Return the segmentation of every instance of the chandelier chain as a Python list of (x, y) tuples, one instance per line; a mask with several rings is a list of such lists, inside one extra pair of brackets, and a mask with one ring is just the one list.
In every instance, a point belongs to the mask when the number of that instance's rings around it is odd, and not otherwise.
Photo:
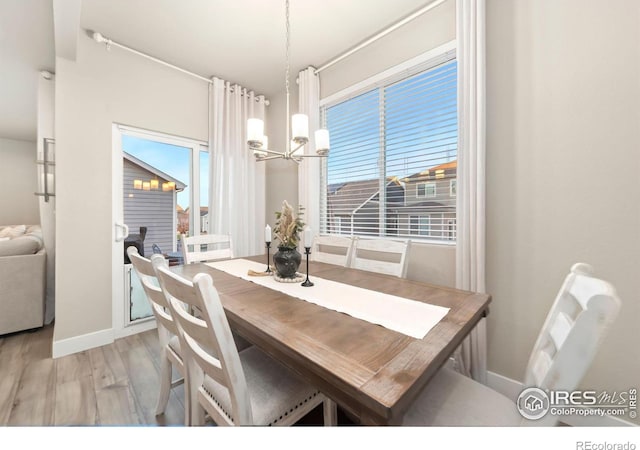
[[(318, 157), (322, 158), (328, 156), (329, 148), (329, 139), (328, 130), (324, 129), (315, 130), (316, 144), (316, 154), (312, 155), (305, 153), (303, 148), (309, 141), (309, 120), (307, 115), (301, 113), (290, 116), (290, 41), (291, 37), (290, 16), (290, 0), (285, 0), (285, 18), (286, 32), (285, 53), (286, 57), (285, 72), (286, 108), (285, 131), (285, 148), (283, 152), (273, 150), (268, 148), (268, 140), (264, 132), (264, 121), (257, 118), (250, 118), (247, 122), (247, 142), (257, 161), (265, 161), (277, 158), (282, 158), (299, 163), (306, 157)], [(303, 152), (295, 153), (302, 148)]]
[(290, 33), (289, 10), (289, 0), (286, 0), (286, 61), (285, 80), (286, 94), (289, 95), (289, 79), (290, 65), (289, 61), (290, 57)]

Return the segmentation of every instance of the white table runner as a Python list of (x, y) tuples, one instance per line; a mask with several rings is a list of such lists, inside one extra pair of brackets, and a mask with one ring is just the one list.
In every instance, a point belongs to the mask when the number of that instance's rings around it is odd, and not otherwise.
[(234, 259), (214, 262), (205, 264), (211, 267), (271, 289), (275, 290), (296, 298), (370, 322), (418, 339), (422, 339), (448, 312), (449, 308), (429, 304), (365, 289), (312, 276), (314, 287), (303, 287), (298, 283), (280, 283), (270, 276), (248, 276), (248, 270), (259, 272), (265, 271), (265, 264), (242, 259)]

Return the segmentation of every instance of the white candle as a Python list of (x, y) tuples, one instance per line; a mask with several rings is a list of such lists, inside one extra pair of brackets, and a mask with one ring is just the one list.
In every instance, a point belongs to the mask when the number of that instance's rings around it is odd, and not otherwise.
[(270, 225), (267, 224), (265, 228), (265, 242), (271, 242), (271, 240), (272, 234)]
[(308, 117), (303, 114), (296, 114), (292, 116), (292, 138), (295, 140), (300, 139), (304, 140), (308, 140), (309, 134), (309, 126)]
[(313, 240), (312, 234), (312, 230), (308, 227), (307, 227), (304, 232), (304, 247), (309, 248), (312, 246), (312, 238)]

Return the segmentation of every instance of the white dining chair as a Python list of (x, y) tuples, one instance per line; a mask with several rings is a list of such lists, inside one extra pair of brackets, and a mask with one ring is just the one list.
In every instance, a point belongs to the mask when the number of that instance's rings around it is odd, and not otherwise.
[[(160, 389), (155, 414), (159, 415), (164, 413), (169, 399), (171, 389), (185, 382), (186, 371), (183, 360), (181, 347), (178, 336), (178, 330), (173, 320), (169, 306), (156, 278), (156, 271), (154, 267), (167, 266), (169, 262), (161, 255), (155, 254), (149, 259), (140, 256), (136, 247), (132, 246), (127, 248), (127, 253), (135, 271), (139, 278), (152, 309), (156, 321), (160, 347)], [(185, 389), (185, 424), (189, 425), (189, 396)], [(181, 374), (182, 378), (172, 382), (172, 370), (173, 366)]]
[[(230, 235), (202, 235), (189, 237), (181, 233), (182, 247), (182, 252), (184, 264), (229, 259), (234, 258), (233, 249), (233, 242)], [(237, 333), (233, 333), (234, 339), (239, 351), (253, 345)]]
[(348, 267), (350, 263), (354, 239), (350, 237), (325, 235), (316, 235), (314, 238), (311, 251), (311, 260), (316, 261)]
[(182, 245), (182, 251), (184, 264), (233, 258), (233, 242), (230, 235), (225, 235), (209, 234), (189, 237), (184, 234), (181, 235)]
[[(197, 394), (192, 403), (191, 425), (204, 425), (205, 412), (217, 425), (292, 425), (317, 406), (324, 402), (325, 425), (335, 425), (335, 405), (316, 389), (301, 380), (279, 363), (254, 346), (239, 352), (234, 342), (224, 310), (210, 276), (203, 273), (196, 274), (192, 283), (163, 267), (158, 267), (157, 272), (160, 283), (178, 324), (181, 342), (187, 353), (187, 369), (190, 386)], [(184, 303), (203, 312), (203, 318), (198, 318), (189, 312), (192, 308), (182, 309)]]
[(350, 266), (353, 268), (385, 274), (392, 275), (402, 278), (406, 278), (409, 256), (411, 245), (411, 240), (404, 240), (400, 241), (385, 239), (360, 239), (354, 240)]
[[(579, 263), (574, 265), (565, 280), (548, 315), (531, 353), (524, 380), (523, 387), (536, 387), (544, 391), (553, 390), (572, 391), (577, 388), (594, 358), (600, 343), (617, 316), (621, 303), (613, 286), (607, 282), (593, 276), (593, 269), (587, 264)], [(415, 401), (404, 417), (403, 425), (438, 426), (508, 426), (531, 425), (554, 425), (558, 419), (550, 413), (535, 421), (523, 418), (518, 411), (516, 403), (488, 387), (449, 369), (442, 368), (434, 377)]]

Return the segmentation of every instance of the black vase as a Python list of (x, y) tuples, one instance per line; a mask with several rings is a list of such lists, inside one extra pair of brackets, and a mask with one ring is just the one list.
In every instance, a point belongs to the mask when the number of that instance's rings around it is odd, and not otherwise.
[(280, 246), (274, 255), (273, 260), (277, 273), (280, 278), (294, 278), (301, 262), (302, 257), (296, 248), (289, 248)]

